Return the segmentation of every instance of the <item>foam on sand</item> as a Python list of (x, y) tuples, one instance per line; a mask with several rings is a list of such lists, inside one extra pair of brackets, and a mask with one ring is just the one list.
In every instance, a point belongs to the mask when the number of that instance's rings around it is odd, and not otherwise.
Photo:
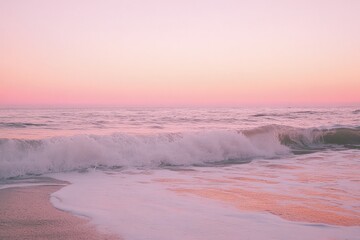
[[(170, 238), (176, 240), (192, 239), (207, 240), (227, 239), (231, 240), (246, 239), (307, 239), (311, 240), (326, 239), (355, 239), (360, 234), (358, 210), (330, 213), (335, 209), (325, 208), (340, 203), (344, 204), (344, 209), (354, 206), (357, 194), (355, 184), (350, 185), (352, 180), (338, 179), (328, 175), (328, 171), (316, 172), (320, 175), (311, 182), (302, 182), (297, 178), (311, 173), (324, 162), (315, 158), (322, 156), (314, 155), (314, 161), (309, 154), (304, 160), (302, 156), (293, 165), (294, 159), (283, 160), (277, 164), (265, 161), (255, 161), (249, 164), (220, 167), (192, 167), (167, 170), (167, 169), (108, 171), (92, 171), (85, 173), (60, 173), (52, 176), (73, 183), (53, 194), (51, 201), (58, 208), (77, 214), (89, 216), (95, 224), (131, 240), (150, 239), (164, 240)], [(298, 191), (303, 185), (309, 190), (320, 187), (327, 187), (327, 185), (337, 188), (349, 190), (348, 200), (337, 200), (334, 196), (302, 195)], [(288, 216), (281, 216), (281, 206), (287, 203)], [(309, 206), (309, 212), (295, 211), (300, 205)], [(326, 216), (339, 217), (338, 222), (329, 220)], [(317, 193), (331, 193), (332, 190), (323, 189)], [(322, 177), (332, 177), (333, 181), (327, 182)], [(348, 157), (352, 153), (345, 153), (343, 157)], [(350, 169), (346, 176), (352, 176)], [(315, 218), (318, 213), (322, 214)]]

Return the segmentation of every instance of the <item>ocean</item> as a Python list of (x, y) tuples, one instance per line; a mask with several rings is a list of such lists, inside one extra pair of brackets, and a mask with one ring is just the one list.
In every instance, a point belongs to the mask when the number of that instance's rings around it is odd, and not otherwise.
[(23, 180), (50, 177), (71, 183), (51, 195), (51, 202), (55, 207), (79, 216), (87, 216), (101, 231), (117, 234), (125, 239), (135, 240), (218, 239), (360, 239), (360, 107), (276, 108), (137, 108), (0, 108), (0, 189), (12, 184), (33, 185)]

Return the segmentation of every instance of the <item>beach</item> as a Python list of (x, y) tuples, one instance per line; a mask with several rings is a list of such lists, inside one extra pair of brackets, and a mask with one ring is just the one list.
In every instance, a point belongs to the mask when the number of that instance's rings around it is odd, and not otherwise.
[(51, 204), (49, 200), (50, 194), (64, 187), (59, 185), (39, 185), (41, 186), (13, 187), (0, 189), (0, 239), (4, 240), (9, 239), (20, 239), (35, 240), (43, 239), (66, 240), (117, 240), (121, 238), (98, 232), (95, 226), (89, 224), (89, 220), (83, 217), (81, 218), (55, 208)]

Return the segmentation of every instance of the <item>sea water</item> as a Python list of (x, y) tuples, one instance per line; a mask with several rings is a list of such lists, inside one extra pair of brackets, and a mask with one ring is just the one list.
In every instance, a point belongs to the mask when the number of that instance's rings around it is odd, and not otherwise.
[(328, 108), (114, 108), (6, 108), (0, 109), (0, 177), (3, 182), (20, 180), (30, 176), (48, 176), (67, 181), (71, 184), (52, 194), (51, 201), (54, 206), (77, 215), (89, 217), (99, 230), (117, 234), (125, 239), (350, 239), (360, 239), (360, 109), (356, 107)]

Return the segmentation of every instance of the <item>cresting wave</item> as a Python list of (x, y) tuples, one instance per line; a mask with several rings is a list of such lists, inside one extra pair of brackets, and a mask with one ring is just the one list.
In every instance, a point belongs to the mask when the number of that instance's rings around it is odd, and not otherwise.
[(95, 167), (113, 168), (118, 167), (155, 167), (167, 165), (202, 165), (212, 163), (241, 162), (257, 158), (275, 158), (288, 155), (301, 150), (310, 150), (320, 147), (338, 145), (349, 147), (358, 147), (360, 143), (360, 128), (341, 128), (325, 130), (313, 129), (299, 129), (283, 126), (271, 125), (244, 131), (208, 131), (192, 133), (180, 133), (149, 135), (144, 136), (121, 134), (114, 134), (109, 136), (83, 135), (68, 137), (57, 137), (39, 140), (4, 139), (0, 139), (0, 178), (6, 178), (34, 174), (79, 170)]
[(277, 136), (280, 143), (290, 148), (292, 152), (297, 152), (300, 150), (312, 150), (320, 148), (322, 149), (327, 148), (339, 147), (346, 148), (360, 148), (360, 127), (348, 128), (342, 127), (327, 129), (310, 128), (308, 129), (297, 128), (279, 125), (270, 125), (262, 127), (251, 130), (243, 131), (245, 135), (250, 136), (254, 134), (270, 132)]

